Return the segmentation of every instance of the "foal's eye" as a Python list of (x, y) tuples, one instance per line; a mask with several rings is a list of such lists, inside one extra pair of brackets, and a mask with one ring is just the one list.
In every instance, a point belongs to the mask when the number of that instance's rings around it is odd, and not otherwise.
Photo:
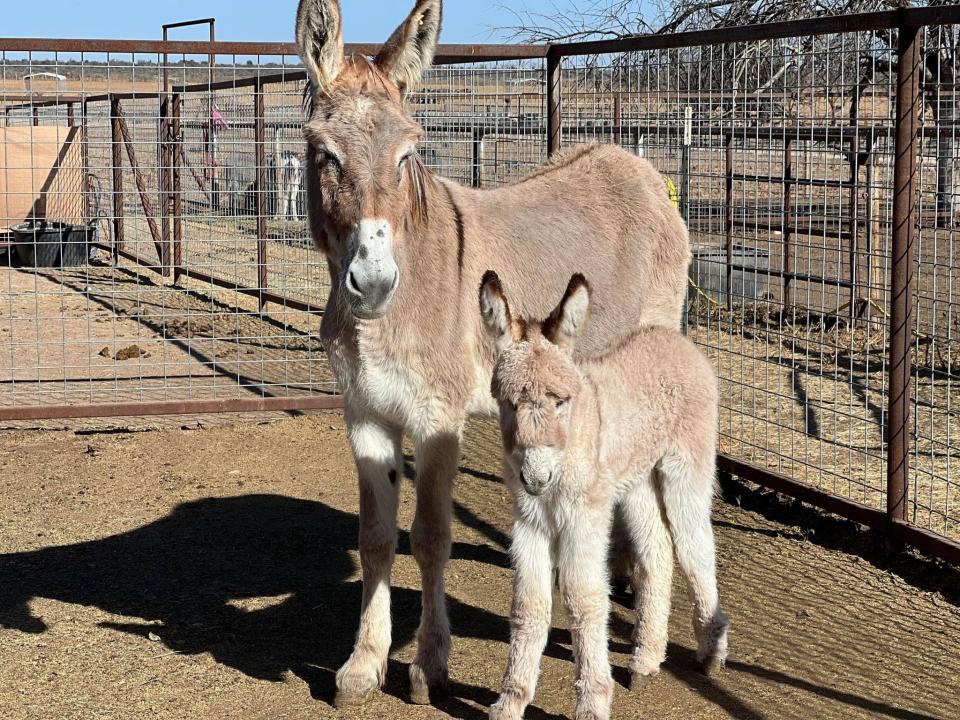
[(555, 407), (558, 411), (564, 408), (567, 404), (569, 400), (564, 398), (555, 398)]

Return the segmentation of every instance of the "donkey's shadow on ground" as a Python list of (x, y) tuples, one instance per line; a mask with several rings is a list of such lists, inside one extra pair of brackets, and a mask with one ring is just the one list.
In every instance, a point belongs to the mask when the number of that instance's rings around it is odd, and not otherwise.
[[(358, 518), (318, 502), (273, 495), (240, 496), (183, 503), (166, 516), (135, 530), (94, 541), (0, 556), (0, 631), (43, 633), (47, 628), (43, 618), (31, 613), (28, 602), (37, 597), (96, 607), (114, 614), (144, 619), (140, 622), (102, 624), (106, 627), (162, 641), (169, 649), (186, 654), (209, 652), (216, 661), (256, 678), (279, 681), (288, 670), (306, 680), (315, 696), (328, 702), (333, 694), (333, 671), (350, 655), (362, 593), (349, 550), (356, 547)], [(505, 641), (509, 634), (506, 618), (450, 600), (451, 618), (457, 634)], [(410, 642), (418, 620), (419, 595), (411, 590), (394, 589), (395, 644)], [(387, 691), (402, 692), (405, 687), (398, 668), (392, 666)], [(470, 548), (456, 545), (453, 553), (471, 555)], [(400, 541), (400, 553), (410, 546), (405, 534)]]

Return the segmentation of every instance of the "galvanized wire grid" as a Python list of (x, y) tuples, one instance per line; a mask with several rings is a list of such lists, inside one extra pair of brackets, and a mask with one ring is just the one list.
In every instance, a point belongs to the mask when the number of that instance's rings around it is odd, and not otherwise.
[(425, 138), (420, 147), (420, 153), (426, 165), (439, 174), (466, 185), (477, 187), (494, 187), (515, 181), (541, 165), (546, 159), (545, 67), (543, 61), (528, 60), (433, 67), (427, 75), (424, 84), (409, 100), (414, 119), (425, 129)]
[(921, 84), (922, 111), (918, 173), (918, 213), (915, 315), (913, 326), (914, 392), (911, 415), (914, 440), (912, 448), (909, 520), (921, 526), (952, 537), (960, 536), (960, 486), (955, 475), (960, 457), (960, 425), (956, 416), (960, 406), (960, 352), (955, 342), (960, 332), (960, 276), (958, 269), (956, 222), (960, 207), (957, 160), (957, 121), (960, 117), (957, 80), (960, 27), (950, 25), (927, 28), (922, 39), (921, 56), (924, 68)]
[[(648, 158), (664, 175), (666, 188), (688, 220), (695, 255), (687, 320), (689, 332), (713, 357), (722, 385), (722, 453), (878, 509), (886, 507), (886, 443), (889, 256), (891, 223), (894, 90), (890, 51), (897, 46), (891, 33), (844, 34), (563, 59), (563, 142), (611, 141)], [(949, 471), (958, 446), (953, 419), (956, 365), (949, 360), (956, 323), (952, 230), (934, 232), (924, 211), (918, 249), (917, 360), (911, 519), (937, 532), (960, 538), (960, 501)], [(945, 155), (932, 147), (954, 135), (925, 139), (924, 163)], [(956, 108), (952, 73), (940, 117)], [(936, 174), (921, 166), (921, 197)], [(937, 28), (936, 42), (956, 42), (949, 29)]]
[[(302, 74), (291, 58), (217, 57), (215, 67), (203, 56), (164, 56), (96, 53), (6, 53), (0, 59), (0, 104), (5, 108), (3, 231), (31, 217), (68, 221), (73, 228), (68, 236), (44, 236), (34, 231), (20, 247), (7, 232), (0, 309), (3, 356), (0, 360), (0, 407), (294, 396), (334, 393), (335, 388), (317, 337), (319, 318), (300, 309), (301, 304), (323, 305), (329, 280), (321, 256), (311, 249), (305, 226), (300, 135), (302, 82), (283, 82), (284, 73)], [(264, 87), (264, 176), (273, 180), (252, 187), (258, 168), (254, 128), (254, 94), (247, 78), (269, 75), (280, 79)], [(173, 103), (164, 92), (164, 68), (169, 89), (179, 85), (239, 84), (238, 89), (196, 90), (179, 94), (180, 143), (172, 130)], [(31, 267), (30, 250), (57, 248), (63, 239), (76, 250), (64, 267)], [(42, 72), (64, 78), (35, 77), (32, 96), (24, 93), (24, 77)], [(41, 197), (42, 207), (13, 206), (14, 197)], [(276, 179), (286, 169), (289, 180), (280, 188)], [(173, 175), (176, 164), (180, 188), (174, 194)], [(261, 214), (256, 194), (268, 195)], [(174, 217), (174, 196), (180, 201), (181, 213)], [(268, 271), (266, 288), (260, 282), (264, 266)]]
[[(294, 57), (172, 56), (145, 55), (5, 53), (0, 56), (0, 104), (4, 109), (4, 228), (33, 214), (93, 227), (88, 235), (96, 260), (64, 269), (28, 269), (8, 247), (0, 299), (0, 408), (36, 405), (247, 397), (297, 397), (336, 392), (316, 333), (329, 282), (322, 256), (312, 250), (306, 224), (301, 130), (304, 77)], [(687, 316), (688, 331), (714, 359), (722, 384), (722, 452), (727, 456), (876, 509), (886, 505), (893, 184), (896, 32), (873, 31), (563, 58), (559, 104), (562, 145), (588, 141), (612, 142), (649, 159), (664, 175), (664, 188), (688, 221), (695, 252)], [(923, 34), (923, 115), (918, 141), (917, 218), (908, 521), (948, 537), (960, 538), (960, 490), (951, 476), (958, 450), (955, 257), (956, 28), (938, 25)], [(546, 60), (514, 60), (434, 67), (408, 103), (426, 133), (419, 152), (432, 170), (469, 186), (492, 187), (516, 180), (546, 161), (547, 148)], [(27, 95), (23, 77), (40, 73), (64, 74), (65, 80), (38, 75)], [(14, 207), (23, 197), (41, 204)]]
[[(3, 140), (5, 155), (20, 147), (18, 159), (6, 158), (4, 176), (23, 187), (4, 187), (3, 198), (44, 196), (45, 208), (5, 208), (2, 231), (33, 216), (70, 222), (80, 255), (63, 268), (36, 268), (8, 232), (3, 258), (5, 280), (0, 295), (4, 359), (0, 362), (0, 407), (294, 396), (336, 392), (316, 331), (329, 288), (326, 264), (308, 236), (304, 187), (303, 71), (295, 57), (6, 52), (0, 58), (3, 83), (0, 96), (7, 127)], [(542, 61), (506, 61), (433, 68), (409, 103), (427, 133), (420, 149), (426, 164), (439, 173), (474, 186), (492, 186), (515, 180), (544, 161), (546, 153)], [(52, 175), (53, 186), (42, 190), (30, 175)], [(57, 166), (50, 153), (68, 158)]]

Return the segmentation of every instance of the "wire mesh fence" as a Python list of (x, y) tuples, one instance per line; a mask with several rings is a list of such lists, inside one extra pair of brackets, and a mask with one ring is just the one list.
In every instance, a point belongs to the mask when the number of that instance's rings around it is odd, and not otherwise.
[[(910, 47), (919, 65), (917, 127), (907, 147), (917, 166), (904, 186), (898, 99), (903, 97), (904, 20), (925, 15), (884, 13), (857, 22), (801, 23), (774, 32), (742, 30), (693, 38), (659, 38), (499, 51), (502, 60), (479, 62), (445, 53), (407, 104), (425, 134), (419, 153), (432, 171), (463, 184), (490, 188), (516, 180), (541, 165), (558, 145), (609, 141), (652, 161), (689, 226), (694, 253), (686, 328), (714, 361), (722, 383), (722, 454), (727, 466), (876, 526), (895, 521), (960, 541), (960, 489), (952, 475), (958, 453), (958, 264), (953, 252), (956, 215), (956, 25), (927, 24)], [(268, 400), (277, 408), (321, 406), (337, 393), (316, 332), (330, 286), (325, 261), (312, 247), (306, 220), (302, 128), (304, 76), (290, 46), (242, 46), (224, 55), (223, 45), (166, 43), (122, 51), (83, 46), (0, 49), (4, 165), (2, 227), (7, 239), (0, 302), (0, 415), (98, 413), (108, 403), (132, 403), (146, 411), (176, 400), (196, 410), (247, 409), (243, 402)], [(81, 249), (46, 266), (23, 255), (66, 242)], [(904, 459), (890, 439), (904, 428), (909, 436)], [(895, 321), (908, 308), (909, 334)], [(910, 353), (894, 350), (905, 337)], [(896, 374), (908, 356), (910, 372)]]

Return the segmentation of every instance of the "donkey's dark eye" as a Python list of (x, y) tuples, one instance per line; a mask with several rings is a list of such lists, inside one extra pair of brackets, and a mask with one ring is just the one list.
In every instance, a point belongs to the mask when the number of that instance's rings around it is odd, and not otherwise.
[(335, 171), (338, 175), (342, 172), (342, 167), (339, 158), (331, 153), (323, 149), (319, 149), (316, 155), (317, 163), (320, 169), (329, 169)]
[(559, 410), (563, 409), (567, 404), (569, 400), (568, 398), (555, 398), (554, 402), (555, 404), (555, 409)]

